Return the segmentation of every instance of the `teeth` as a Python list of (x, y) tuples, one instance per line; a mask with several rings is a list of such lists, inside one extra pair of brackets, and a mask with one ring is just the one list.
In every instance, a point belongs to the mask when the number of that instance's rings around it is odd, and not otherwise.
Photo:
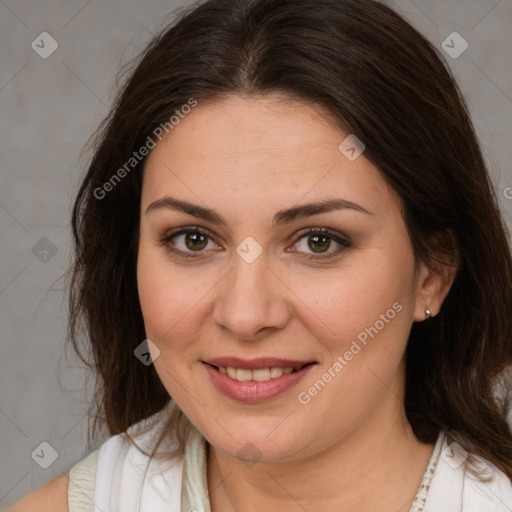
[(252, 380), (259, 381), (265, 381), (270, 380), (271, 376), (271, 370), (268, 368), (263, 368), (265, 369), (252, 370)]
[(274, 368), (273, 367), (270, 371), (270, 376), (271, 378), (275, 378), (279, 377), (283, 375), (283, 369), (278, 367)]
[(236, 369), (236, 379), (239, 381), (247, 381), (252, 380), (252, 371), (247, 369)]
[(243, 369), (238, 369), (231, 367), (218, 367), (221, 374), (226, 374), (232, 379), (240, 381), (266, 381), (280, 377), (284, 374), (288, 374), (294, 371), (293, 367), (280, 368), (282, 367), (264, 368), (255, 370)]

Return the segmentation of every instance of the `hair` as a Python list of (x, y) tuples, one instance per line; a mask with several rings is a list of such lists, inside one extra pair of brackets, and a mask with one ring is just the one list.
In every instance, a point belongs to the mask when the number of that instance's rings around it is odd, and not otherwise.
[[(229, 95), (261, 97), (273, 94), (323, 107), (342, 130), (355, 135), (366, 145), (365, 154), (398, 195), (417, 264), (422, 261), (438, 272), (451, 265), (457, 267), (456, 277), (438, 315), (427, 321), (413, 324), (406, 349), (406, 382), (404, 410), (418, 440), (433, 443), (442, 428), (469, 453), (485, 458), (512, 479), (512, 434), (506, 420), (506, 402), (495, 389), (512, 360), (512, 258), (507, 232), (463, 95), (440, 52), (392, 8), (371, 0), (210, 0), (191, 8), (152, 39), (130, 71), (110, 113), (97, 131), (92, 160), (79, 189), (72, 215), (75, 258), (71, 273), (69, 336), (76, 351), (97, 377), (92, 430), (93, 438), (105, 425), (111, 435), (125, 433), (130, 427), (170, 406), (171, 413), (164, 434), (176, 436), (180, 454), (191, 426), (160, 381), (153, 365), (145, 366), (134, 356), (134, 350), (146, 337), (137, 288), (136, 271), (141, 191), (145, 158), (130, 160), (137, 151), (182, 107), (194, 101), (221, 100)], [(80, 341), (82, 337), (91, 353), (86, 358), (81, 353)], [(112, 175), (124, 167), (122, 182), (112, 182)]]

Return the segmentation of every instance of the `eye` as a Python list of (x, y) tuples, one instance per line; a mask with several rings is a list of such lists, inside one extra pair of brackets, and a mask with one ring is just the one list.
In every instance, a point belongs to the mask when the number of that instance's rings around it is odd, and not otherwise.
[[(337, 255), (347, 248), (351, 246), (350, 242), (338, 233), (332, 231), (328, 228), (314, 228), (302, 233), (296, 240), (294, 244), (300, 252), (306, 252), (309, 250), (313, 252), (304, 255), (310, 259), (326, 259)], [(329, 251), (334, 243), (338, 246), (335, 250)]]
[[(314, 228), (301, 233), (293, 244), (297, 248), (292, 251), (286, 252), (306, 252), (305, 257), (309, 259), (326, 259), (337, 255), (347, 248), (351, 246), (350, 242), (340, 234), (327, 228)], [(160, 240), (160, 243), (165, 246), (165, 250), (182, 258), (199, 257), (208, 249), (217, 249), (218, 247), (213, 238), (208, 231), (197, 226), (192, 226), (166, 233)], [(329, 251), (332, 247), (334, 242), (337, 246), (334, 250)], [(312, 252), (307, 253), (308, 249)]]
[[(217, 247), (212, 238), (207, 231), (199, 227), (188, 227), (164, 235), (160, 241), (161, 244), (165, 246), (166, 250), (181, 257), (196, 257), (195, 253), (199, 253), (204, 252), (205, 249), (213, 249)], [(209, 246), (210, 242), (213, 247)]]

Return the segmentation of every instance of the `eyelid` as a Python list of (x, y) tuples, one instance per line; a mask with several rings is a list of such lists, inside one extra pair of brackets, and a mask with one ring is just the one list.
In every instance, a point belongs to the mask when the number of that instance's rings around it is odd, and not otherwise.
[(327, 227), (321, 227), (315, 226), (311, 227), (303, 228), (297, 232), (292, 235), (289, 239), (289, 241), (294, 240), (296, 241), (306, 235), (310, 234), (314, 234), (318, 233), (327, 235), (334, 239), (338, 239), (340, 243), (350, 243), (349, 238), (342, 233)]
[(198, 232), (206, 236), (207, 236), (213, 240), (216, 240), (209, 229), (198, 226), (192, 225), (190, 226), (185, 226), (166, 231), (162, 237), (161, 236), (162, 240), (166, 240), (170, 239), (174, 235), (186, 233), (191, 232)]

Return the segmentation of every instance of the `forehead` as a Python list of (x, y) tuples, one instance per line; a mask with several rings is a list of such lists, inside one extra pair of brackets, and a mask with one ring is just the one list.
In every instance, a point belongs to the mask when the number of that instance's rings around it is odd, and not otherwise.
[(261, 207), (263, 201), (270, 206), (322, 200), (328, 195), (367, 205), (370, 210), (377, 211), (396, 206), (396, 200), (380, 172), (363, 154), (355, 160), (349, 160), (338, 148), (349, 134), (343, 132), (325, 110), (314, 104), (289, 100), (281, 96), (261, 97), (246, 97), (230, 96), (217, 101), (199, 102), (152, 151), (146, 160), (144, 172), (143, 203), (148, 203), (166, 194), (215, 204), (219, 209), (240, 201), (247, 207)]

